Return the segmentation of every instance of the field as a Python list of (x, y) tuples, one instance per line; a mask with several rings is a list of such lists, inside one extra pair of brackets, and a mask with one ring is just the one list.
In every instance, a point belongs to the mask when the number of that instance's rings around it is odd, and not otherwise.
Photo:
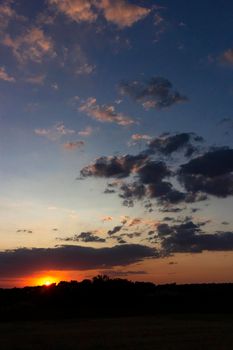
[(0, 349), (8, 350), (12, 349), (17, 350), (50, 350), (57, 349), (72, 350), (76, 349), (89, 350), (103, 350), (107, 349), (116, 350), (134, 350), (138, 349), (143, 350), (153, 350), (151, 349), (168, 350), (229, 350), (233, 348), (233, 317), (230, 315), (175, 315), (145, 317), (101, 319), (95, 319), (52, 321), (17, 322), (11, 323), (0, 323)]

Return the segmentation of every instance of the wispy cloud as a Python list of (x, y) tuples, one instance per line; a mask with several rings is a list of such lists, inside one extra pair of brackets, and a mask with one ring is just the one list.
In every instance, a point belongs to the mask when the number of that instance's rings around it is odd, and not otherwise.
[(39, 128), (34, 130), (35, 134), (39, 136), (46, 137), (51, 140), (56, 140), (63, 136), (67, 135), (71, 135), (75, 133), (75, 130), (66, 128), (64, 124), (63, 123), (60, 123), (56, 124), (52, 127), (47, 129), (43, 128)]
[(220, 55), (220, 60), (221, 62), (229, 65), (233, 65), (233, 48), (229, 48), (229, 49), (222, 53), (221, 57)]
[(96, 67), (95, 65), (92, 65), (88, 63), (85, 63), (79, 67), (78, 68), (76, 71), (76, 74), (79, 75), (89, 75), (94, 72), (94, 71)]
[(14, 38), (8, 35), (5, 36), (2, 42), (7, 47), (11, 48), (14, 55), (20, 63), (25, 63), (28, 61), (32, 61), (37, 63), (41, 63), (44, 57), (51, 57), (55, 55), (54, 49), (54, 45), (52, 39), (44, 33), (44, 32), (41, 28), (33, 27), (29, 29), (24, 33)]
[(63, 144), (64, 149), (69, 150), (73, 150), (80, 149), (84, 147), (85, 143), (84, 141), (75, 141), (71, 142), (67, 142)]
[(115, 107), (112, 105), (98, 105), (97, 102), (96, 98), (91, 97), (89, 98), (83, 102), (79, 108), (80, 111), (85, 113), (89, 116), (98, 121), (102, 122), (115, 123), (122, 126), (128, 126), (136, 123), (135, 122), (135, 121), (122, 113), (116, 112)]
[(93, 131), (94, 131), (92, 127), (88, 126), (87, 127), (77, 133), (81, 136), (86, 137), (87, 137), (91, 135), (92, 135)]
[(0, 80), (6, 81), (9, 82), (15, 82), (15, 78), (11, 76), (6, 72), (5, 67), (0, 67)]
[(43, 85), (44, 81), (46, 77), (46, 75), (44, 74), (37, 74), (39, 75), (34, 75), (26, 78), (26, 82), (30, 83), (31, 84), (39, 85)]

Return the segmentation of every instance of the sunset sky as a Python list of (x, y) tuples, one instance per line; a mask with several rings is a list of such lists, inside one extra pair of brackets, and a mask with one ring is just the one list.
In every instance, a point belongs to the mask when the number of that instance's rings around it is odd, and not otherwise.
[(152, 281), (156, 283), (233, 282), (233, 49), (232, 24), (233, 2), (212, 0), (169, 0), (165, 1), (125, 0), (0, 0), (0, 155), (1, 159), (0, 228), (0, 287), (23, 286), (63, 280), (90, 278), (99, 273), (115, 277)]

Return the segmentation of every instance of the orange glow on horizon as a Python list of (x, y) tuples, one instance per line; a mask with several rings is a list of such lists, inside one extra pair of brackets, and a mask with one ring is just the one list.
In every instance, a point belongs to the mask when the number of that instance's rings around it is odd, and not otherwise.
[(40, 277), (34, 280), (36, 282), (34, 282), (35, 284), (40, 286), (43, 285), (48, 287), (53, 284), (56, 283), (56, 284), (60, 282), (60, 279), (56, 278), (58, 277), (48, 276), (43, 276), (41, 277)]

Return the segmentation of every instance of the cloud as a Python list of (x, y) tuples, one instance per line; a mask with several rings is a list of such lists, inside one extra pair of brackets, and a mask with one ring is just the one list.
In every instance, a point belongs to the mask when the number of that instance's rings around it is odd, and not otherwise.
[(119, 232), (123, 227), (123, 225), (118, 225), (120, 226), (115, 226), (113, 229), (108, 231), (108, 235), (110, 236), (114, 235), (114, 234)]
[(94, 65), (92, 65), (88, 63), (84, 63), (83, 65), (79, 66), (75, 73), (78, 75), (90, 75), (95, 70), (96, 66)]
[(159, 256), (155, 249), (147, 246), (135, 244), (129, 244), (121, 246), (107, 247), (96, 249), (97, 248), (68, 245), (52, 248), (20, 248), (13, 250), (0, 251), (0, 276), (19, 276), (26, 275), (41, 271), (62, 270), (84, 270), (110, 268), (110, 269), (117, 266), (126, 266), (143, 260), (147, 258), (155, 258)]
[(123, 199), (123, 205), (128, 207), (132, 207), (134, 205), (134, 201), (137, 200), (143, 200), (146, 195), (146, 187), (142, 184), (139, 182), (135, 182), (137, 181), (130, 183), (124, 183), (120, 186), (119, 191), (119, 197)]
[(100, 237), (94, 234), (94, 232), (82, 232), (79, 234), (75, 234), (74, 236), (60, 239), (61, 240), (68, 242), (77, 242), (79, 241), (87, 243), (102, 243), (106, 242), (106, 239)]
[(144, 163), (147, 157), (146, 155), (135, 155), (137, 156), (129, 155), (123, 156), (100, 157), (94, 163), (83, 168), (80, 173), (83, 178), (92, 176), (99, 177), (103, 177), (107, 178), (112, 177), (119, 178), (123, 178), (128, 176), (135, 171), (137, 167)]
[(179, 151), (184, 150), (186, 151), (185, 155), (187, 156), (191, 156), (196, 150), (197, 152), (197, 147), (193, 145), (193, 143), (198, 142), (202, 142), (203, 140), (202, 138), (198, 136), (193, 133), (177, 133), (179, 134), (172, 135), (168, 134), (164, 134), (152, 140), (149, 144), (149, 149), (153, 152), (157, 152), (162, 154), (166, 156), (170, 156), (173, 153)]
[(29, 234), (33, 233), (33, 231), (29, 229), (17, 229), (17, 231), (15, 232), (20, 233), (31, 233)]
[(128, 126), (136, 123), (135, 122), (135, 121), (121, 113), (116, 112), (115, 107), (111, 105), (98, 105), (96, 99), (92, 97), (90, 97), (84, 102), (83, 102), (79, 108), (80, 111), (85, 113), (89, 116), (98, 121), (101, 122), (115, 123), (122, 126)]
[(142, 105), (146, 110), (151, 109), (161, 109), (169, 107), (173, 105), (187, 101), (187, 97), (174, 90), (171, 82), (165, 78), (159, 77), (153, 77), (148, 81), (144, 82), (136, 80), (134, 81), (122, 81), (119, 86), (119, 90), (121, 95), (130, 97), (134, 100)]
[(192, 159), (188, 163), (181, 165), (179, 172), (180, 177), (178, 177), (188, 191), (195, 193), (199, 191), (205, 193), (213, 195), (219, 197), (226, 197), (233, 194), (233, 149), (223, 148), (217, 148), (217, 149), (209, 151), (199, 157)]
[(44, 32), (41, 28), (33, 27), (29, 29), (24, 33), (20, 35), (15, 38), (12, 38), (8, 35), (5, 36), (2, 42), (4, 45), (12, 49), (14, 55), (20, 63), (25, 63), (28, 61), (32, 61), (40, 64), (45, 57), (51, 57), (55, 55), (54, 49), (54, 45), (52, 39), (48, 36), (46, 36)]
[(129, 270), (125, 271), (117, 270), (103, 270), (102, 269), (101, 274), (106, 275), (112, 278), (126, 277), (130, 275), (143, 275), (147, 274), (147, 272), (143, 270)]
[(102, 218), (102, 221), (105, 222), (109, 222), (113, 220), (113, 217), (111, 216), (106, 216)]
[(138, 175), (141, 182), (141, 183), (146, 184), (152, 184), (160, 182), (165, 178), (170, 176), (171, 175), (171, 171), (170, 171), (165, 163), (166, 162), (158, 161), (147, 161), (147, 163), (139, 168), (137, 172)]
[(110, 22), (114, 23), (115, 24), (120, 28), (130, 27), (131, 26), (136, 22), (146, 17), (151, 11), (150, 9), (127, 2), (129, 1), (123, 0), (117, 0), (119, 1), (111, 0), (101, 0), (99, 4), (99, 8), (103, 9), (105, 19)]
[(0, 32), (5, 30), (8, 26), (10, 22), (10, 21), (15, 20), (13, 21), (19, 20), (24, 21), (25, 19), (25, 17), (21, 15), (18, 15), (14, 9), (10, 6), (12, 2), (11, 0), (3, 0), (0, 5)]
[(31, 83), (29, 84), (43, 85), (44, 81), (46, 77), (46, 75), (44, 74), (40, 74), (32, 76), (31, 76), (27, 78), (26, 77), (26, 82)]
[(131, 138), (133, 141), (137, 141), (146, 140), (147, 141), (151, 139), (151, 136), (144, 134), (133, 134), (131, 137)]
[(233, 48), (231, 48), (229, 49), (224, 52), (223, 53), (220, 57), (220, 61), (223, 63), (230, 65), (233, 65)]
[(190, 221), (177, 225), (170, 226), (164, 223), (162, 233), (158, 230), (159, 237), (162, 237), (161, 246), (163, 250), (167, 253), (200, 253), (204, 251), (233, 251), (233, 232), (219, 232), (211, 234), (204, 233), (201, 229), (202, 223), (195, 224), (191, 221)]
[(84, 129), (78, 132), (79, 135), (84, 137), (88, 137), (88, 136), (92, 135), (93, 131), (93, 128), (89, 126)]
[(147, 142), (148, 143), (151, 139), (152, 137), (146, 134), (134, 134), (131, 136), (131, 140), (128, 142), (128, 146), (134, 146), (143, 141)]
[(94, 1), (92, 0), (49, 0), (49, 3), (56, 6), (58, 10), (65, 14), (67, 16), (71, 19), (76, 22), (92, 22), (96, 20), (97, 18), (97, 12), (96, 14), (93, 7)]
[(70, 129), (66, 128), (64, 124), (62, 123), (57, 123), (59, 124), (55, 124), (53, 127), (46, 129), (39, 128), (34, 130), (35, 134), (39, 136), (45, 137), (53, 141), (58, 139), (63, 136), (75, 134), (75, 130)]
[[(224, 198), (233, 194), (233, 150), (225, 147), (219, 148), (209, 148), (209, 150), (194, 158), (194, 154), (200, 154), (200, 151), (194, 143), (203, 141), (202, 138), (192, 133), (180, 133), (182, 134), (171, 135), (167, 134), (152, 140), (146, 149), (138, 154), (132, 155), (101, 157), (91, 164), (80, 170), (81, 178), (94, 177), (98, 177), (107, 179), (112, 178), (116, 180), (108, 183), (104, 193), (117, 193), (122, 200), (123, 205), (130, 207), (134, 206), (135, 201), (140, 201), (147, 211), (152, 211), (152, 204), (151, 200), (155, 200), (161, 211), (168, 212), (182, 211), (182, 208), (175, 208), (176, 205), (183, 204), (183, 208), (192, 203), (208, 200), (208, 195), (212, 195)], [(180, 151), (185, 150), (184, 156), (193, 157), (187, 163), (183, 164), (178, 160), (175, 161), (169, 156), (174, 152)], [(162, 160), (160, 160), (162, 155), (167, 156)]]
[(64, 144), (63, 145), (64, 149), (69, 150), (71, 150), (80, 149), (84, 147), (85, 143), (84, 141), (74, 141), (72, 142), (67, 142)]
[(210, 151), (201, 156), (191, 160), (187, 163), (181, 166), (181, 174), (190, 174), (201, 175), (206, 176), (212, 178), (218, 176), (225, 175), (233, 171), (233, 149), (222, 147), (224, 148), (219, 148)]
[(102, 0), (98, 1), (94, 0), (49, 0), (49, 3), (56, 6), (59, 11), (63, 13), (67, 16), (72, 20), (79, 23), (82, 22), (87, 22), (91, 23), (96, 21), (101, 14), (102, 14), (107, 21), (116, 25), (120, 28), (130, 27), (136, 22), (142, 19), (148, 15), (151, 10), (147, 8), (133, 4), (125, 0)]
[(15, 78), (9, 75), (6, 71), (4, 67), (0, 67), (0, 80), (2, 80), (8, 82), (15, 82)]

